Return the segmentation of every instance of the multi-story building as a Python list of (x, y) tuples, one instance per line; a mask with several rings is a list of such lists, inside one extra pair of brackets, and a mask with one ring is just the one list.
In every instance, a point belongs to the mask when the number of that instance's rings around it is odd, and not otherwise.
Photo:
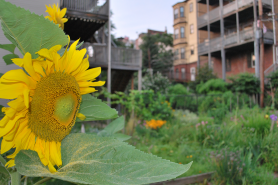
[(174, 32), (174, 40), (173, 44), (174, 58), (174, 77), (175, 81), (183, 82), (188, 81), (194, 81), (196, 72), (198, 58), (197, 35), (197, 15), (196, 10), (197, 0), (185, 0), (185, 1), (177, 3), (173, 5), (174, 25), (173, 24)]
[[(198, 55), (199, 59), (198, 66), (207, 63), (217, 73), (218, 77), (225, 79), (229, 76), (244, 72), (255, 73), (258, 77), (260, 72), (259, 65), (259, 39), (263, 34), (264, 50), (264, 67), (265, 74), (275, 67), (275, 53), (273, 27), (273, 23), (270, 15), (272, 12), (272, 1), (276, 3), (278, 2), (275, 0), (262, 0), (263, 11), (263, 15), (262, 19), (258, 16), (259, 12), (258, 4), (259, 0), (198, 0), (196, 5), (197, 11), (198, 45)], [(261, 19), (263, 23), (263, 29), (259, 29), (260, 21)]]

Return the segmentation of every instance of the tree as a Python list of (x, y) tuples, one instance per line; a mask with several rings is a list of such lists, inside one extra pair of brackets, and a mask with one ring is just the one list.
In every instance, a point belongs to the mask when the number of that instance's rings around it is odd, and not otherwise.
[(173, 55), (172, 50), (167, 50), (167, 47), (172, 47), (173, 45), (173, 39), (172, 34), (166, 34), (168, 33), (152, 35), (148, 33), (144, 36), (143, 37), (143, 43), (140, 47), (143, 53), (143, 69), (151, 68), (155, 71), (153, 72), (160, 71), (164, 71), (172, 67), (173, 63)]

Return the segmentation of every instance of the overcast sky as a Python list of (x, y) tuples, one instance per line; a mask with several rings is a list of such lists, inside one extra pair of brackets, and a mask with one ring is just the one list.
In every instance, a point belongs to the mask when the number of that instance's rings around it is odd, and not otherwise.
[(135, 40), (141, 32), (145, 32), (149, 29), (155, 29), (153, 30), (164, 31), (166, 26), (168, 33), (173, 33), (173, 13), (172, 6), (182, 0), (111, 0), (111, 9), (113, 13), (112, 20), (116, 27), (116, 29), (113, 33), (118, 37), (122, 37), (127, 36), (131, 39)]

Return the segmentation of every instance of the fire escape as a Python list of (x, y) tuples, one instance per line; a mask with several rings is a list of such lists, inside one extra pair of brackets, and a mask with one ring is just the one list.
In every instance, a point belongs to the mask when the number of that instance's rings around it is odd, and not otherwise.
[[(105, 26), (108, 21), (109, 17), (109, 10), (108, 1), (106, 0), (104, 4), (100, 5), (97, 0), (60, 0), (60, 8), (67, 8), (66, 18), (68, 18), (68, 21), (65, 25), (64, 32), (70, 36), (71, 40), (75, 40), (79, 39), (85, 43), (81, 46), (87, 49), (89, 56), (90, 68), (97, 67), (102, 67), (102, 71), (103, 70), (108, 68), (108, 36), (107, 29)], [(110, 44), (112, 45), (111, 50), (111, 93), (114, 93), (116, 91), (124, 91), (129, 81), (132, 77), (134, 72), (138, 71), (139, 72), (141, 71), (141, 67), (142, 55), (141, 50), (123, 48), (121, 47), (117, 47), (113, 40)]]

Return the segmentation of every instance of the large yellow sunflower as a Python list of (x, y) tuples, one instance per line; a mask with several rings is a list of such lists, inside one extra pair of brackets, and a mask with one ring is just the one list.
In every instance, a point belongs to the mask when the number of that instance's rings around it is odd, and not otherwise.
[(9, 71), (2, 76), (0, 80), (0, 98), (13, 100), (8, 103), (9, 106), (2, 109), (6, 116), (0, 122), (0, 138), (3, 137), (1, 145), (1, 154), (6, 152), (15, 147), (15, 152), (7, 158), (11, 159), (6, 165), (10, 167), (14, 166), (14, 158), (20, 150), (25, 150), (29, 149), (37, 152), (43, 164), (48, 167), (51, 172), (56, 172), (55, 165), (58, 167), (62, 165), (61, 156), (61, 142), (65, 136), (69, 134), (73, 125), (75, 124), (76, 117), (84, 119), (84, 115), (78, 113), (81, 100), (81, 95), (94, 92), (93, 86), (102, 86), (105, 82), (101, 81), (93, 82), (100, 73), (102, 68), (95, 68), (89, 69), (88, 55), (85, 59), (84, 57), (87, 49), (76, 50), (77, 40), (71, 46), (67, 52), (67, 49), (62, 57), (57, 53), (61, 48), (60, 44), (48, 49), (42, 49), (36, 53), (40, 56), (36, 59), (32, 59), (31, 54), (27, 52), (23, 59), (17, 58), (12, 61), (17, 65), (25, 69), (18, 69)]
[(65, 8), (64, 7), (61, 11), (60, 8), (59, 9), (58, 5), (53, 4), (53, 9), (50, 4), (48, 7), (46, 4), (46, 10), (47, 8), (46, 13), (47, 11), (50, 16), (45, 16), (45, 18), (49, 19), (49, 20), (54, 22), (54, 23), (59, 25), (60, 28), (64, 29), (64, 23), (68, 21), (68, 19), (66, 18), (62, 18), (65, 16), (67, 9)]

